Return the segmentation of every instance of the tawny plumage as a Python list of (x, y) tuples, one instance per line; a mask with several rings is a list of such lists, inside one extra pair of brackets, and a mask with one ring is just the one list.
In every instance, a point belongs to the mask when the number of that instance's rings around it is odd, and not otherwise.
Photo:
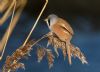
[(67, 51), (68, 55), (69, 64), (71, 64), (71, 59), (70, 46), (69, 48), (71, 38), (72, 38), (73, 33), (74, 34), (73, 30), (69, 24), (68, 22), (61, 18), (60, 18), (57, 16), (53, 14), (49, 15), (45, 20), (46, 21), (48, 26), (51, 31), (52, 32), (56, 34), (60, 40), (64, 41), (65, 42), (66, 42)]

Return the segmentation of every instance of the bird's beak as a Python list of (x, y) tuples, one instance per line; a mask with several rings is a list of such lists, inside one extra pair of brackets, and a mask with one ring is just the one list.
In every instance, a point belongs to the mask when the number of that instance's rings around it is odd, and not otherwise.
[(47, 24), (48, 28), (49, 27), (48, 18), (44, 19), (44, 20)]

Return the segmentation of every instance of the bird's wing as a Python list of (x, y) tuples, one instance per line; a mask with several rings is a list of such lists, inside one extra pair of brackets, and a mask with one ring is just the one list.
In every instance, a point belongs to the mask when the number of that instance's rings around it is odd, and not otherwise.
[(58, 19), (58, 23), (62, 28), (63, 26), (63, 29), (67, 30), (72, 36), (74, 34), (73, 30), (67, 21), (64, 20), (60, 18)]

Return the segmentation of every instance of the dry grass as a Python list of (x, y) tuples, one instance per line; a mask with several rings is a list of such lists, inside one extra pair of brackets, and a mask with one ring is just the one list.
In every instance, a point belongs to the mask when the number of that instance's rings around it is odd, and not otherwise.
[[(25, 44), (27, 45), (23, 46), (22, 46), (17, 49), (12, 55), (7, 57), (5, 63), (3, 67), (3, 72), (6, 72), (15, 71), (20, 68), (21, 68), (25, 69), (24, 64), (25, 63), (22, 63), (18, 60), (22, 60), (21, 59), (26, 57), (24, 56), (30, 56), (30, 51), (31, 51), (33, 46), (36, 45), (37, 47), (37, 56), (38, 62), (42, 62), (41, 61), (44, 57), (45, 55), (47, 58), (49, 67), (50, 69), (53, 65), (54, 59), (55, 58), (54, 54), (53, 54), (51, 49), (49, 47), (49, 49), (45, 47), (40, 45), (39, 43), (38, 45), (38, 42), (45, 38), (48, 38), (48, 43), (52, 45), (53, 47), (54, 45), (54, 49), (57, 55), (58, 58), (59, 54), (57, 50), (59, 47), (61, 49), (64, 57), (64, 60), (67, 56), (67, 52), (66, 43), (60, 40), (54, 33), (51, 32), (45, 35), (41, 38), (36, 41), (32, 40)], [(70, 44), (69, 46), (70, 46), (71, 53), (71, 57), (73, 57), (77, 58), (75, 57), (79, 58), (80, 61), (84, 64), (85, 62), (85, 64), (89, 63), (87, 62), (85, 57), (83, 53), (81, 52), (79, 48), (74, 46), (75, 45)]]
[(11, 56), (7, 56), (5, 63), (5, 65), (3, 67), (3, 72), (8, 72), (17, 70), (19, 68), (25, 68), (23, 63), (20, 63), (19, 60), (21, 60), (21, 59), (26, 57), (24, 56), (30, 56), (30, 52), (32, 49), (32, 44), (35, 42), (33, 40), (29, 41), (25, 46), (22, 46), (15, 51)]
[[(49, 44), (53, 45), (54, 47), (55, 53), (56, 51), (57, 56), (59, 56), (59, 54), (57, 50), (59, 47), (61, 49), (65, 60), (67, 53), (67, 51), (66, 42), (62, 41), (53, 33), (52, 34), (52, 35), (48, 37), (49, 41), (48, 39)], [(87, 63), (86, 59), (84, 55), (79, 48), (74, 46), (73, 44), (69, 44), (68, 46), (70, 47), (71, 55), (72, 58), (73, 56), (79, 58), (83, 64), (86, 63), (87, 65), (88, 61)]]

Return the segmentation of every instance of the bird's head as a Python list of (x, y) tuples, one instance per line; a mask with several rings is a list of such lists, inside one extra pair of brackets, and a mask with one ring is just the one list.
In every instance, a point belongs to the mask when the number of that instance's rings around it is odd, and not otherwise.
[(54, 24), (57, 22), (58, 18), (59, 17), (54, 14), (50, 14), (44, 21), (46, 22), (49, 28)]

